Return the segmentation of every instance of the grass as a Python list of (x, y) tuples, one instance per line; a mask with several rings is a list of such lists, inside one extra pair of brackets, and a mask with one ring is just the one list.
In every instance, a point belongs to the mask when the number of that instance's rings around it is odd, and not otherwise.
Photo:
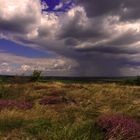
[(11, 118), (13, 119), (6, 119), (0, 120), (0, 131), (1, 133), (5, 133), (10, 131), (14, 129), (18, 129), (22, 127), (24, 122), (25, 121), (19, 120), (21, 119), (17, 119), (13, 118), (15, 119)]
[[(115, 133), (112, 138), (105, 136), (109, 133), (108, 128), (105, 132), (104, 124), (100, 123), (99, 121), (103, 116), (107, 116), (108, 120), (114, 116), (123, 116), (127, 118), (131, 118), (135, 120), (137, 124), (134, 126), (139, 126), (140, 120), (140, 87), (131, 85), (122, 85), (114, 83), (104, 83), (100, 84), (89, 82), (91, 83), (82, 83), (50, 81), (51, 82), (47, 82), (19, 83), (0, 83), (0, 100), (5, 103), (8, 101), (8, 107), (1, 107), (2, 104), (0, 104), (0, 140), (6, 139), (17, 140), (27, 139), (30, 140), (105, 140), (103, 139), (112, 140), (123, 140), (127, 138), (120, 136), (121, 133), (119, 129), (120, 134)], [(9, 102), (14, 102), (19, 103), (15, 105), (22, 103), (20, 107), (13, 107)], [(32, 103), (34, 106), (27, 108), (25, 103)], [(117, 130), (117, 125), (115, 125), (115, 129), (111, 127), (112, 130)], [(134, 128), (135, 132), (137, 130)], [(133, 132), (133, 128), (131, 131)], [(133, 140), (137, 140), (136, 138)]]

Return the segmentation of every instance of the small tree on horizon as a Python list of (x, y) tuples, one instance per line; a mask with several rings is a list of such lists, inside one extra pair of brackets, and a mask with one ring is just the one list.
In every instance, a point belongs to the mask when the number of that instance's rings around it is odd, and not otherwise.
[(31, 81), (36, 82), (34, 81), (39, 81), (41, 77), (41, 74), (42, 72), (38, 70), (34, 70), (30, 78)]

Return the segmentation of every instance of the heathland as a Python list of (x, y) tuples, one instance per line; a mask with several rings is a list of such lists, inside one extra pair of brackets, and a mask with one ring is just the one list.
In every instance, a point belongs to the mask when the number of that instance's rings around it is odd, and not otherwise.
[(15, 82), (14, 80), (10, 82), (6, 82), (0, 81), (0, 140), (140, 140), (140, 86), (133, 85), (121, 84), (113, 82), (109, 83), (83, 82), (77, 82), (55, 81), (51, 80), (46, 82), (22, 82), (22, 79), (17, 79), (21, 82)]

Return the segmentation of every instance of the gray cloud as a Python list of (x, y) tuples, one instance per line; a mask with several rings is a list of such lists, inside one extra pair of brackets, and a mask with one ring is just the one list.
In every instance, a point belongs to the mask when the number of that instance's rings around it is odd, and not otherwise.
[(140, 2), (139, 0), (90, 0), (88, 1), (78, 0), (78, 3), (83, 6), (84, 6), (87, 12), (87, 15), (90, 17), (94, 17), (108, 15), (108, 14), (112, 15), (116, 15), (120, 14), (122, 20), (124, 20), (139, 19), (140, 17), (139, 13), (140, 11), (140, 6), (139, 8)]
[[(21, 33), (25, 34), (29, 32), (32, 27), (32, 26), (36, 20), (36, 19), (33, 18), (35, 17), (30, 17), (26, 18), (25, 16), (25, 18), (16, 16), (14, 17), (13, 18), (9, 20), (3, 19), (0, 18), (0, 30), (4, 32), (8, 32), (7, 33), (9, 32), (18, 33), (22, 34)], [(29, 26), (24, 26), (27, 25)]]
[[(14, 41), (18, 43), (22, 43), (27, 45), (30, 47), (37, 47), (45, 51), (51, 51), (62, 57), (66, 58), (71, 60), (70, 67), (72, 67), (74, 72), (73, 75), (86, 76), (103, 76), (126, 75), (131, 73), (132, 67), (136, 68), (133, 73), (139, 70), (140, 62), (139, 64), (140, 59), (138, 56), (140, 52), (140, 39), (140, 28), (139, 24), (140, 18), (138, 11), (140, 11), (140, 0), (90, 0), (86, 1), (80, 0), (77, 1), (77, 6), (74, 7), (67, 13), (57, 16), (53, 14), (45, 15), (41, 15), (40, 8), (38, 1), (39, 0), (33, 1), (24, 0), (25, 5), (25, 9), (21, 8), (18, 15), (14, 10), (12, 14), (4, 9), (0, 9), (0, 13), (1, 12), (9, 17), (8, 20), (0, 14), (0, 34), (6, 38)], [(34, 3), (35, 6), (36, 4), (36, 8), (29, 8)], [(14, 3), (17, 3), (16, 0), (10, 0)], [(4, 0), (0, 0), (0, 4), (5, 1)], [(16, 5), (20, 7), (20, 2)], [(64, 68), (69, 66), (63, 65)], [(124, 75), (124, 70), (127, 72)], [(18, 61), (12, 60), (16, 63)], [(7, 0), (5, 3), (9, 3)], [(64, 73), (62, 70), (62, 76)], [(78, 63), (75, 65), (76, 61)]]
[(137, 54), (138, 53), (139, 55), (140, 51), (140, 50), (138, 51), (139, 50), (128, 49), (122, 46), (118, 47), (117, 45), (117, 47), (111, 46), (93, 46), (95, 47), (86, 48), (76, 49), (77, 51), (82, 52), (93, 52), (91, 51), (96, 52), (104, 53), (117, 54), (131, 54), (129, 55), (133, 54)]
[(123, 7), (123, 11), (121, 15), (121, 19), (124, 20), (129, 20), (127, 21), (132, 20), (136, 20), (140, 18), (139, 11), (140, 13), (140, 8), (139, 4), (140, 6), (140, 1), (138, 0), (132, 0), (134, 1), (130, 0), (124, 0)]
[(26, 34), (28, 33), (35, 28), (36, 23), (39, 22), (38, 19), (39, 15), (37, 11), (39, 10), (39, 6), (38, 8), (39, 3), (37, 1), (35, 2), (31, 1), (27, 3), (27, 0), (24, 0), (20, 5), (20, 1), (18, 1), (12, 0), (11, 2), (7, 2), (2, 0), (0, 0), (0, 5), (1, 3), (0, 10), (1, 15), (0, 18), (0, 31), (2, 32), (6, 32), (7, 34), (11, 32), (12, 33)]
[(113, 14), (117, 11), (119, 11), (117, 10), (121, 7), (121, 3), (122, 4), (124, 0), (87, 0), (89, 1), (78, 0), (78, 3), (83, 6), (85, 7), (86, 11), (88, 16), (93, 17), (100, 16), (108, 14), (112, 14), (113, 12)]

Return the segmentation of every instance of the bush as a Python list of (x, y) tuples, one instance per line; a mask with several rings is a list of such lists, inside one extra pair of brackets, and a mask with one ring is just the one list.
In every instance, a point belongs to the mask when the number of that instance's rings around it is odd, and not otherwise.
[(41, 71), (35, 70), (34, 70), (30, 78), (31, 81), (36, 82), (34, 81), (39, 81), (41, 77)]

